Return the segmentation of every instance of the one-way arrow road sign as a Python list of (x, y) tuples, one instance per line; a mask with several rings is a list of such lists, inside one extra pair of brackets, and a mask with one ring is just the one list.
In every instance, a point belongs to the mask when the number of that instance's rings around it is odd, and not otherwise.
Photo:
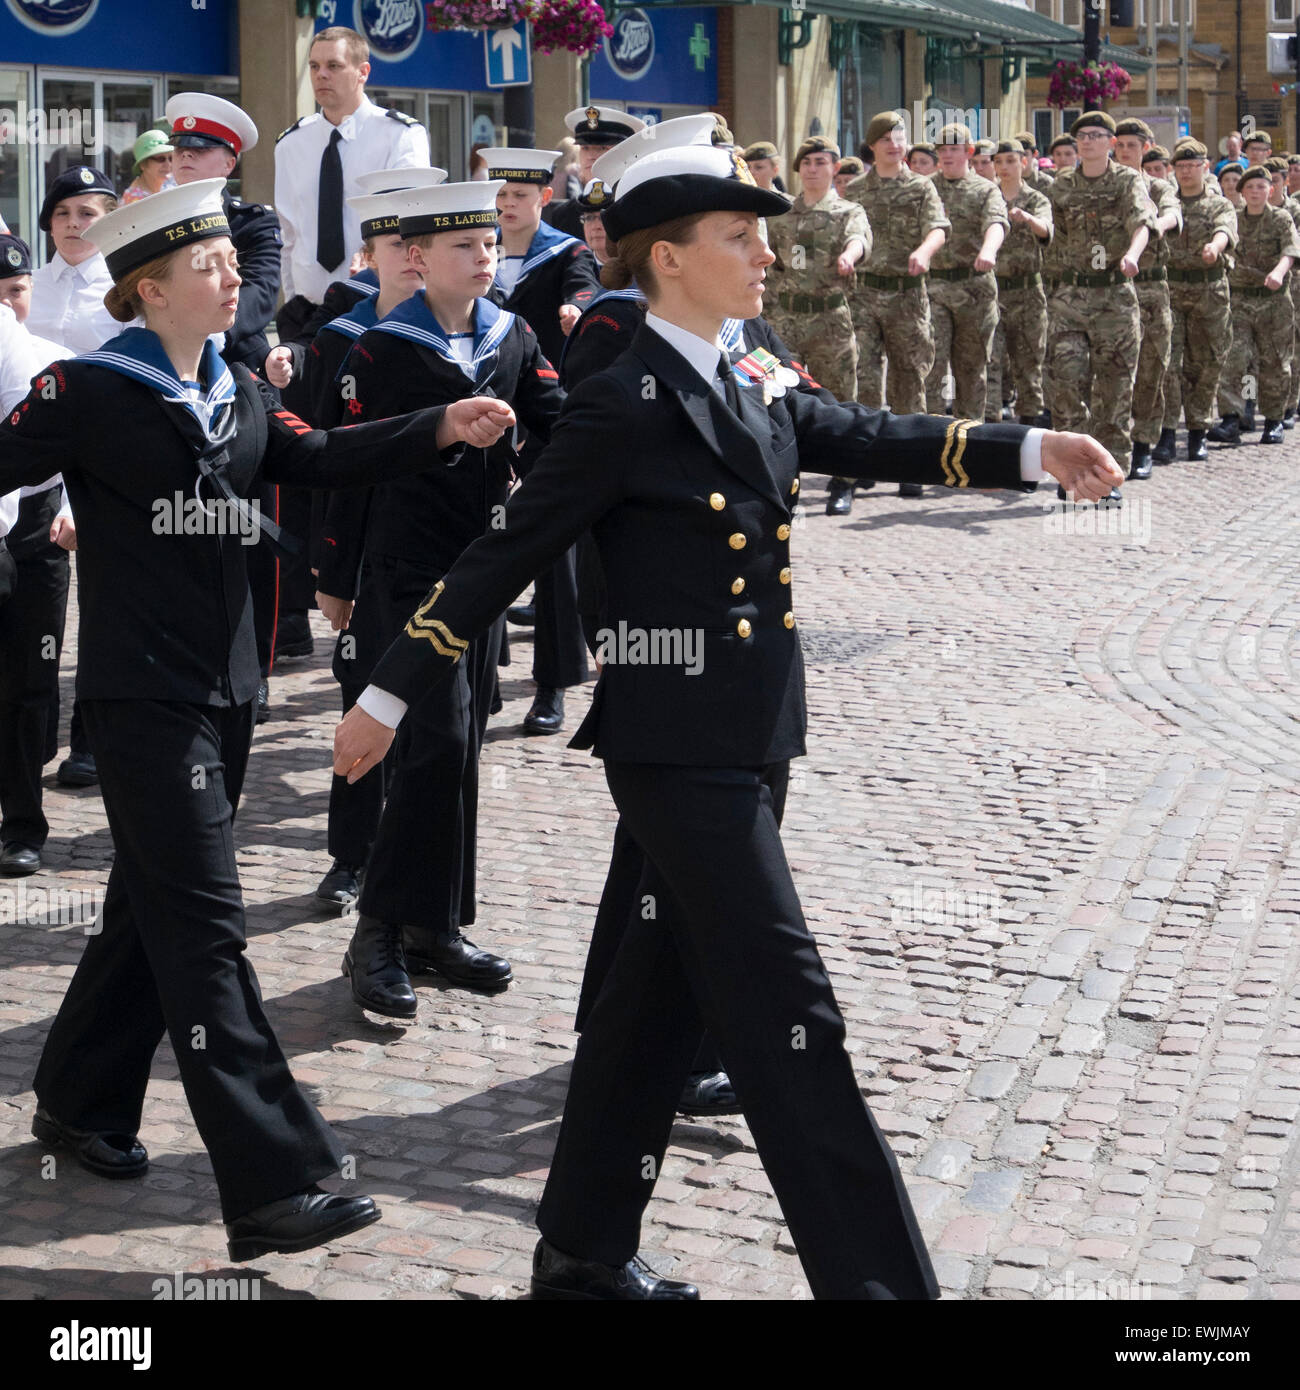
[(531, 47), (527, 21), (522, 21), (514, 26), (483, 31), (486, 73), (486, 84), (490, 89), (516, 85), (526, 85), (531, 82)]

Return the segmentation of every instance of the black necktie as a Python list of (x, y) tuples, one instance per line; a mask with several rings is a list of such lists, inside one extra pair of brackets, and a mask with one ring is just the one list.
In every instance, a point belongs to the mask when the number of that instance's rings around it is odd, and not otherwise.
[(338, 146), (342, 138), (341, 132), (335, 128), (321, 158), (318, 195), (317, 261), (324, 269), (332, 271), (339, 267), (344, 258), (343, 205), (343, 172)]
[(739, 417), (740, 412), (739, 390), (729, 355), (724, 354), (719, 361), (718, 372), (723, 381), (724, 394), (727, 404), (731, 411)]

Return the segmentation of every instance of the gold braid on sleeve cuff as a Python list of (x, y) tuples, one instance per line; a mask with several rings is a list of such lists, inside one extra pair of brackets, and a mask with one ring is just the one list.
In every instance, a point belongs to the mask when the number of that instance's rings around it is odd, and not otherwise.
[(468, 648), (468, 641), (455, 636), (445, 624), (427, 615), (445, 588), (444, 582), (439, 580), (428, 598), (416, 611), (405, 627), (406, 636), (415, 639), (426, 638), (439, 654), (457, 662)]
[(958, 487), (969, 487), (969, 477), (960, 463), (966, 448), (968, 430), (973, 426), (977, 426), (980, 422), (970, 419), (955, 419), (948, 427), (940, 460), (947, 485)]

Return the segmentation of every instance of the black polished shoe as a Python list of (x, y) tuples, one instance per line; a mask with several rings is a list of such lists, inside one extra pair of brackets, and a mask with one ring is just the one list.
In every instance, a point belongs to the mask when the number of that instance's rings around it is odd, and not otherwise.
[(0, 853), (0, 875), (15, 877), (29, 875), (39, 871), (42, 866), (42, 859), (38, 849), (17, 841), (5, 842)]
[(450, 938), (423, 937), (418, 944), (407, 944), (405, 952), (407, 967), (413, 973), (431, 973), (439, 975), (455, 984), (494, 992), (506, 988), (514, 978), (509, 961), (477, 947), (462, 935), (458, 933)]
[(1152, 476), (1151, 445), (1136, 440), (1133, 445), (1131, 469), (1129, 475), (1130, 479), (1145, 480)]
[(1258, 442), (1262, 444), (1281, 444), (1284, 440), (1284, 426), (1280, 420), (1271, 420), (1266, 418), (1261, 436)]
[(313, 1248), (356, 1231), (379, 1220), (381, 1213), (371, 1197), (365, 1196), (346, 1196), (324, 1192), (314, 1185), (304, 1191), (264, 1205), (226, 1224), (229, 1256), (233, 1262), (242, 1263), (273, 1252), (294, 1253)]
[(1163, 465), (1168, 464), (1174, 461), (1176, 448), (1176, 430), (1162, 428), (1159, 439), (1152, 451), (1152, 463)]
[(1187, 457), (1189, 461), (1206, 461), (1208, 457), (1208, 448), (1206, 442), (1206, 432), (1202, 430), (1188, 430)]
[(80, 753), (73, 752), (61, 762), (56, 772), (56, 781), (61, 785), (71, 787), (85, 787), (97, 784), (98, 778), (97, 769), (93, 755), (88, 752)]
[(729, 1077), (725, 1071), (693, 1073), (689, 1076), (681, 1094), (677, 1107), (679, 1113), (689, 1115), (720, 1115), (742, 1113)]
[(523, 728), (526, 733), (542, 735), (559, 733), (562, 729), (564, 717), (564, 695), (562, 690), (546, 686), (539, 685), (533, 702), (523, 721)]
[(355, 868), (336, 858), (316, 889), (315, 895), (316, 901), (345, 910), (355, 902), (359, 895), (364, 870)]
[(531, 1296), (534, 1300), (699, 1301), (699, 1292), (695, 1285), (658, 1276), (639, 1256), (620, 1266), (610, 1266), (577, 1258), (559, 1250), (543, 1238), (534, 1251)]
[(1118, 507), (1123, 505), (1123, 498), (1119, 487), (1114, 487), (1106, 497), (1098, 500), (1095, 504), (1098, 508), (1103, 508)]
[(130, 1179), (142, 1176), (148, 1168), (148, 1154), (136, 1136), (110, 1131), (80, 1131), (64, 1125), (38, 1105), (32, 1124), (32, 1134), (43, 1143), (54, 1146), (65, 1145), (71, 1149), (73, 1158), (84, 1168), (99, 1176), (111, 1179)]
[(404, 956), (401, 927), (366, 915), (360, 915), (351, 941), (343, 959), (342, 970), (350, 978), (353, 1001), (365, 1010), (386, 1016), (407, 1019), (416, 1017), (417, 1003)]
[(517, 605), (507, 608), (507, 621), (513, 625), (531, 627), (536, 625), (535, 604), (530, 603), (526, 605)]
[(259, 684), (256, 700), (256, 713), (255, 722), (259, 725), (269, 717), (269, 680), (263, 679)]
[(828, 495), (824, 513), (829, 516), (838, 516), (847, 515), (851, 512), (854, 490), (853, 480), (832, 477), (829, 484)]
[(1243, 433), (1249, 433), (1255, 428), (1256, 420), (1256, 403), (1248, 399), (1245, 403), (1245, 409), (1241, 421), (1241, 429)]
[(924, 492), (923, 485), (914, 483), (900, 483), (897, 495), (901, 498), (918, 498), (922, 497)]
[(1285, 430), (1289, 430), (1294, 427), (1296, 412), (1294, 409), (1288, 409), (1284, 414), (1282, 422)]
[(1209, 429), (1206, 435), (1208, 441), (1236, 445), (1241, 442), (1241, 419), (1236, 413), (1224, 415), (1219, 423)]
[(275, 636), (275, 655), (277, 659), (294, 659), (310, 657), (315, 649), (307, 611), (301, 610), (280, 614)]

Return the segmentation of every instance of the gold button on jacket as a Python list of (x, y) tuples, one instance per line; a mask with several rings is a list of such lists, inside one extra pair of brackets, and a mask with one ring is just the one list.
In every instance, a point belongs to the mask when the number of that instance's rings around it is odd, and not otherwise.
[(781, 584), (787, 585), (791, 584), (792, 572), (789, 567), (784, 567), (779, 574), (779, 580)]
[(787, 523), (782, 523), (777, 529), (776, 535), (778, 539), (784, 541), (788, 539), (791, 533), (791, 527)]
[(784, 624), (787, 629), (793, 629), (795, 625), (795, 618), (793, 612), (787, 612), (784, 616)]
[(715, 492), (709, 496), (709, 506), (716, 511), (722, 510), (726, 504), (726, 499), (722, 494)]
[(747, 543), (747, 537), (742, 533), (733, 533), (729, 538), (729, 544), (732, 549), (737, 550), (744, 549)]
[(799, 479), (795, 478), (791, 483), (790, 494), (794, 495), (798, 493), (800, 485)]
[(750, 622), (746, 619), (740, 619), (737, 625), (737, 632), (740, 637), (747, 638), (751, 635), (752, 629)]
[(738, 577), (731, 583), (731, 591), (733, 595), (738, 595), (743, 592), (747, 581), (742, 577)]

